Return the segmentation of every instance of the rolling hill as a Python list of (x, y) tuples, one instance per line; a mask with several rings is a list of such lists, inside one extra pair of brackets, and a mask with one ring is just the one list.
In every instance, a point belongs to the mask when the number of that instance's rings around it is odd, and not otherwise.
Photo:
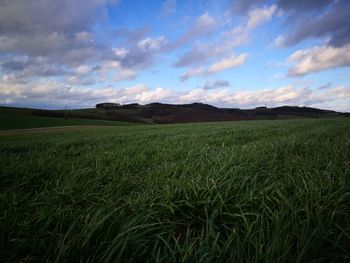
[[(152, 124), (180, 123), (199, 122), (209, 122), (226, 121), (249, 120), (278, 119), (309, 118), (326, 118), (349, 117), (350, 113), (345, 113), (308, 107), (288, 106), (277, 107), (273, 108), (259, 107), (252, 109), (224, 108), (220, 108), (210, 105), (201, 103), (183, 104), (170, 104), (154, 103), (143, 105), (134, 103), (122, 105), (112, 109), (96, 108), (69, 110), (49, 110), (22, 108), (0, 107), (0, 115), (2, 126), (17, 128), (28, 128), (22, 123), (41, 122), (45, 119), (35, 117), (42, 117), (49, 118), (37, 127), (44, 127), (47, 121), (49, 126), (76, 125), (83, 124), (95, 125), (115, 125), (117, 120), (122, 125), (135, 123)], [(16, 122), (16, 125), (4, 125), (10, 121)], [(86, 121), (94, 119), (94, 123)]]

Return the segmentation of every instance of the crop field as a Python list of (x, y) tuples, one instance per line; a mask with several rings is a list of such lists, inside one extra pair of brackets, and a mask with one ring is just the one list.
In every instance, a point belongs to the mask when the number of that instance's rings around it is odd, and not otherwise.
[(134, 125), (133, 123), (118, 121), (99, 120), (71, 118), (66, 120), (64, 118), (50, 117), (40, 117), (31, 115), (30, 110), (24, 109), (20, 109), (0, 108), (0, 130), (22, 129), (33, 128), (49, 127), (66, 126), (104, 126), (117, 126)]
[(21, 262), (279, 262), (350, 262), (350, 119), (331, 119), (255, 121), (213, 123), (126, 126), (45, 132), (6, 134), (0, 135), (0, 234), (1, 242), (0, 261)]

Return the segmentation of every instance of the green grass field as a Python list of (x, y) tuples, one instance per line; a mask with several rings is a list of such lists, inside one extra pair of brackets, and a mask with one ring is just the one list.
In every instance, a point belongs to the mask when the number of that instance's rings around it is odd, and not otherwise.
[(0, 209), (1, 261), (22, 262), (270, 262), (349, 262), (350, 256), (350, 119), (311, 120), (259, 121), (171, 125), (137, 126), (68, 131), (59, 133), (54, 132), (7, 135), (0, 136)]
[(62, 126), (87, 126), (85, 125), (94, 126), (118, 126), (135, 125), (135, 123), (124, 122), (120, 121), (99, 120), (87, 119), (71, 119), (65, 120), (64, 118), (50, 117), (45, 117), (33, 116), (30, 109), (6, 108), (0, 108), (0, 130), (22, 129), (33, 128), (51, 127)]

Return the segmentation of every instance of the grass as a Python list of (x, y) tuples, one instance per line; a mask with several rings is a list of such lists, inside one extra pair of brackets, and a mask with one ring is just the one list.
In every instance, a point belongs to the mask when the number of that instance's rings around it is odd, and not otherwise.
[(62, 126), (83, 126), (87, 125), (108, 126), (115, 126), (136, 125), (133, 123), (118, 121), (101, 120), (85, 119), (67, 119), (55, 117), (43, 117), (35, 116), (31, 115), (31, 110), (26, 109), (22, 109), (0, 108), (0, 130), (22, 129), (33, 128), (51, 127)]
[(38, 134), (4, 135), (0, 137), (0, 212), (1, 261), (24, 262), (38, 261), (63, 262), (284, 262), (346, 262), (350, 260), (350, 121), (346, 119), (315, 120), (255, 121), (241, 122), (123, 127)]

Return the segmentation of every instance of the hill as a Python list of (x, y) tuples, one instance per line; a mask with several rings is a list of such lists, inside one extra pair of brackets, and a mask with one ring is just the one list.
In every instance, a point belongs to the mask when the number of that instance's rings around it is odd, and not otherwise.
[(252, 109), (224, 108), (220, 108), (210, 105), (201, 103), (183, 104), (170, 104), (154, 103), (143, 105), (134, 103), (119, 106), (114, 108), (94, 108), (70, 110), (50, 110), (23, 108), (0, 107), (0, 129), (11, 129), (30, 128), (60, 126), (79, 125), (116, 125), (149, 124), (183, 123), (200, 122), (213, 122), (226, 121), (249, 120), (278, 119), (313, 118), (326, 118), (349, 117), (350, 113), (345, 113), (308, 107), (286, 106), (272, 108), (260, 107)]

